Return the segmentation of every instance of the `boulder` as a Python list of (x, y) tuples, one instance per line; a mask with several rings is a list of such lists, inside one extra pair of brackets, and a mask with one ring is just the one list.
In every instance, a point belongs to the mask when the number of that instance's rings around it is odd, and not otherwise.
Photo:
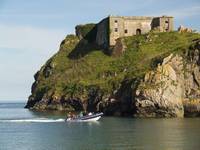
[(185, 27), (181, 25), (178, 29), (178, 32), (182, 33), (187, 32), (191, 33), (192, 32), (194, 31), (190, 28)]

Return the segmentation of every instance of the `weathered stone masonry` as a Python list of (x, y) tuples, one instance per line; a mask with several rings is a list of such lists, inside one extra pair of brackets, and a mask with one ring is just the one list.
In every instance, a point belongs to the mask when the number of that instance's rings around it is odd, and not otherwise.
[(156, 30), (160, 32), (168, 32), (173, 31), (173, 17), (166, 16), (158, 17), (139, 17), (137, 16), (133, 17), (113, 16), (109, 16), (97, 24), (97, 30), (96, 43), (100, 46), (104, 48), (109, 48), (115, 45), (118, 38), (123, 37), (135, 35), (143, 34), (147, 33), (152, 30)]

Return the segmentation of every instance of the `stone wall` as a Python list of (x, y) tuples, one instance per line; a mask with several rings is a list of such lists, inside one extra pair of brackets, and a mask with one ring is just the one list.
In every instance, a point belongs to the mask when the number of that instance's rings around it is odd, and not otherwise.
[(75, 28), (76, 32), (76, 36), (80, 39), (78, 40), (83, 40), (83, 39), (90, 43), (92, 43), (96, 42), (97, 31), (97, 27), (96, 27), (97, 25), (93, 23), (89, 23), (91, 24), (79, 25), (78, 24)]
[(150, 31), (151, 29), (151, 23), (153, 18), (151, 17), (115, 17), (111, 16), (110, 19), (110, 31), (111, 29), (110, 38), (110, 46), (114, 46), (116, 42), (116, 39), (123, 37), (130, 36), (138, 34), (144, 34)]
[(174, 29), (173, 24), (174, 24), (173, 21), (173, 17), (169, 17), (163, 16), (161, 17), (159, 17), (160, 23), (159, 28), (161, 33), (162, 32), (166, 32), (173, 31), (173, 27)]
[(116, 40), (121, 37), (131, 36), (139, 34), (144, 34), (154, 29), (158, 30), (160, 32), (166, 32), (173, 31), (173, 17), (164, 16), (160, 17), (133, 17), (113, 16), (109, 16), (101, 21), (97, 26), (97, 32), (96, 43), (104, 48), (107, 48), (114, 47), (116, 43)]
[(109, 42), (109, 18), (107, 18), (103, 19), (99, 24), (98, 22), (97, 29), (96, 43), (100, 46), (104, 48), (108, 48)]

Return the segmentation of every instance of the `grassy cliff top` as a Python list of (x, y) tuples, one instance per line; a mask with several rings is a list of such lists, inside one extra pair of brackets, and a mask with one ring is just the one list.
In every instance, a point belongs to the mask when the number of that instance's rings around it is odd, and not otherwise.
[(82, 97), (86, 96), (87, 90), (91, 87), (98, 87), (105, 93), (111, 93), (118, 88), (123, 80), (131, 80), (135, 78), (141, 78), (148, 71), (154, 68), (158, 63), (162, 62), (162, 58), (172, 53), (182, 53), (186, 51), (196, 38), (200, 38), (200, 34), (194, 33), (186, 33), (170, 32), (168, 33), (151, 33), (144, 35), (128, 37), (124, 38), (124, 43), (127, 48), (124, 54), (119, 57), (110, 56), (105, 54), (103, 50), (96, 48), (93, 44), (89, 44), (86, 42), (80, 42), (76, 36), (70, 35), (61, 43), (60, 50), (52, 57), (46, 63), (35, 76), (36, 80), (32, 93), (32, 96), (36, 97), (36, 99), (40, 99), (45, 96), (48, 97)]

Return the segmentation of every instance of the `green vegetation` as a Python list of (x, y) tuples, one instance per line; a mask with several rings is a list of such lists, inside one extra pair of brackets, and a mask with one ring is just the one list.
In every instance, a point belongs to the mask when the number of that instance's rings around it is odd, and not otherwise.
[(76, 30), (80, 31), (78, 32), (81, 33), (82, 37), (90, 43), (94, 42), (96, 38), (97, 31), (96, 24), (90, 23), (91, 24), (80, 25), (76, 26)]
[[(98, 49), (92, 48), (88, 52), (88, 45), (83, 45), (77, 50), (84, 52), (85, 48), (87, 49), (87, 53), (75, 59), (70, 58), (68, 55), (74, 51), (79, 43), (78, 37), (70, 35), (66, 37), (66, 39), (61, 43), (61, 47), (59, 51), (42, 67), (37, 76), (37, 82), (36, 87), (33, 93), (33, 96), (39, 95), (40, 99), (42, 96), (41, 92), (45, 92), (45, 96), (68, 97), (82, 97), (87, 96), (90, 87), (98, 87), (106, 94), (112, 93), (114, 90), (118, 89), (122, 81), (126, 80), (133, 80), (137, 78), (142, 78), (146, 72), (155, 68), (158, 63), (161, 63), (163, 58), (171, 53), (177, 53), (182, 54), (186, 52), (194, 39), (200, 38), (200, 35), (195, 33), (180, 33), (176, 32), (164, 33), (152, 33), (154, 32), (144, 35), (128, 37), (124, 38), (125, 43), (127, 48), (124, 54), (120, 57), (114, 57), (106, 55), (103, 51)], [(88, 30), (84, 29), (86, 34)]]

